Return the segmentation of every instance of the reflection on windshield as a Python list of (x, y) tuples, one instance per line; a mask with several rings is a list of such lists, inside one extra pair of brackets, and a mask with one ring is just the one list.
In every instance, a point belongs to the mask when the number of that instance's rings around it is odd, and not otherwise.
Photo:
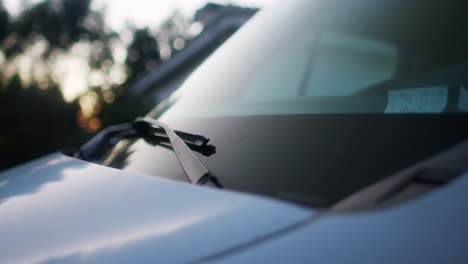
[(387, 80), (394, 76), (398, 60), (397, 49), (389, 43), (385, 43), (359, 36), (338, 32), (327, 31), (318, 33), (307, 33), (274, 56), (247, 84), (241, 95), (241, 103), (256, 103), (278, 101), (287, 98), (314, 96), (349, 96), (372, 84)]
[(468, 34), (462, 33), (468, 25), (461, 10), (468, 6), (432, 5), (426, 2), (384, 1), (359, 0), (345, 3), (334, 1), (310, 1), (286, 2), (277, 7), (264, 11), (216, 52), (200, 69), (193, 74), (172, 99), (177, 98), (177, 102), (165, 112), (161, 111), (154, 113), (168, 119), (187, 117), (240, 116), (328, 113), (428, 113), (463, 112), (465, 108), (459, 105), (461, 98), (460, 89), (466, 82), (465, 74), (468, 70), (468, 49)]

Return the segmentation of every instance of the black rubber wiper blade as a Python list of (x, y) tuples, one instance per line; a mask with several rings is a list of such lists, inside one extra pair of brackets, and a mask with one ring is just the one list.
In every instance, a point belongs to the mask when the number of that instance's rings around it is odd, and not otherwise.
[[(119, 136), (119, 139), (131, 136), (152, 136), (169, 139), (168, 138), (163, 128), (153, 126), (143, 119), (139, 118), (134, 121), (118, 125), (110, 126), (104, 129), (81, 147), (77, 155), (81, 158), (88, 160), (93, 160), (95, 157), (100, 156), (99, 150), (105, 149), (104, 145), (109, 143), (112, 138)], [(185, 143), (201, 148), (203, 148), (208, 146), (209, 139), (203, 136), (179, 131), (174, 131)]]
[(103, 130), (80, 149), (78, 156), (85, 159), (91, 159), (95, 156), (97, 151), (102, 148), (102, 144), (105, 144), (108, 140), (117, 135), (155, 135), (159, 137), (167, 137), (176, 156), (190, 183), (195, 184), (202, 184), (211, 183), (216, 187), (223, 188), (217, 179), (196, 156), (192, 151), (187, 144), (190, 144), (199, 147), (207, 146), (209, 139), (203, 136), (174, 130), (167, 125), (149, 117), (141, 117), (132, 122), (109, 127)]
[(213, 177), (210, 171), (206, 167), (196, 156), (190, 149), (182, 139), (176, 134), (174, 130), (167, 125), (156, 120), (148, 117), (136, 119), (136, 122), (141, 121), (163, 128), (169, 140), (178, 160), (182, 167), (189, 181), (193, 184), (202, 184), (209, 179)]
[[(145, 117), (140, 117), (135, 120), (131, 123), (133, 129), (142, 134), (147, 135), (154, 135), (160, 137), (164, 137), (169, 139), (165, 129), (161, 126), (159, 126), (163, 124), (162, 123), (153, 118)], [(207, 146), (209, 139), (203, 136), (180, 131), (173, 130), (177, 136), (181, 139), (186, 143), (200, 147)], [(157, 125), (156, 123), (161, 124)]]

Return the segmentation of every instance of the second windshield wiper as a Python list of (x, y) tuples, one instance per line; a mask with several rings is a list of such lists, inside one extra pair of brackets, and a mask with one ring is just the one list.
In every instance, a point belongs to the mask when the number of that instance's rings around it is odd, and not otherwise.
[[(119, 134), (136, 133), (143, 135), (165, 134), (169, 141), (174, 152), (190, 183), (195, 184), (203, 184), (210, 183), (219, 188), (223, 188), (217, 179), (196, 156), (188, 146), (188, 144), (200, 147), (206, 146), (209, 140), (205, 137), (179, 131), (175, 131), (167, 125), (149, 117), (141, 117), (132, 122), (114, 126), (105, 129), (94, 138), (83, 146), (80, 150), (79, 157), (84, 158), (91, 157), (96, 150), (100, 148), (102, 143)], [(153, 131), (155, 129), (158, 131)]]

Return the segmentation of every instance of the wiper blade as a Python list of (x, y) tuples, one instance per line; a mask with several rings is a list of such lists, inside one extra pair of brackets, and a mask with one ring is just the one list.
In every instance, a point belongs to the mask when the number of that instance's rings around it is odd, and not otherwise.
[[(212, 182), (216, 187), (221, 187), (218, 181), (200, 160), (196, 156), (190, 149), (187, 145), (175, 131), (167, 125), (156, 120), (152, 118), (146, 117), (141, 118), (137, 118), (136, 122), (143, 122), (143, 124), (150, 124), (162, 128), (165, 132), (168, 137), (172, 147), (187, 177), (192, 184), (204, 184), (208, 182)], [(195, 141), (200, 140), (202, 136), (190, 135)], [(206, 144), (209, 140), (203, 137), (203, 138), (207, 140), (203, 143)], [(185, 133), (186, 136), (190, 134)]]
[[(105, 145), (110, 143), (108, 142), (115, 138), (119, 139), (135, 136), (143, 137), (148, 136), (154, 136), (160, 138), (164, 138), (168, 139), (164, 129), (158, 127), (154, 127), (147, 122), (141, 119), (136, 120), (128, 123), (126, 123), (107, 127), (82, 146), (77, 154), (78, 157), (87, 160), (92, 160), (102, 155), (101, 151), (106, 148)], [(208, 147), (209, 139), (203, 136), (177, 131), (174, 132), (185, 142), (193, 147), (202, 148)]]
[(201, 184), (211, 183), (216, 187), (223, 188), (217, 179), (196, 156), (188, 146), (188, 144), (200, 147), (207, 146), (209, 139), (203, 136), (174, 130), (167, 125), (149, 117), (138, 118), (132, 122), (109, 127), (103, 130), (91, 140), (84, 145), (79, 151), (78, 156), (84, 159), (92, 159), (96, 154), (97, 150), (101, 149), (103, 144), (113, 137), (119, 135), (131, 135), (138, 134), (147, 135), (166, 136), (171, 144), (172, 148), (190, 183), (195, 184)]

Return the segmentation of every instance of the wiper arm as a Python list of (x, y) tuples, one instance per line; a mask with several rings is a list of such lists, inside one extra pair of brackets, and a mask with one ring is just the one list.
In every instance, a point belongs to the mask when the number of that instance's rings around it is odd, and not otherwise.
[[(189, 181), (193, 184), (204, 184), (208, 182), (212, 183), (217, 187), (222, 187), (218, 181), (200, 160), (196, 156), (190, 149), (187, 145), (175, 131), (167, 125), (149, 117), (142, 117), (144, 118), (139, 118), (134, 122), (143, 122), (143, 124), (149, 124), (163, 128), (169, 140), (178, 160), (182, 167)], [(200, 139), (201, 136), (191, 135), (195, 139)], [(205, 145), (209, 140), (203, 137), (206, 141), (203, 140)]]
[[(89, 161), (94, 160), (102, 155), (104, 150), (112, 143), (116, 143), (112, 140), (116, 138), (119, 140), (123, 138), (134, 137), (134, 136), (141, 137), (151, 136), (168, 139), (164, 129), (158, 127), (154, 128), (145, 121), (138, 119), (132, 122), (111, 126), (104, 129), (81, 147), (78, 153), (74, 154), (78, 157)], [(186, 133), (185, 132), (175, 131), (183, 141), (193, 147), (203, 151), (202, 153), (208, 156), (214, 153), (214, 146), (208, 145), (209, 139), (202, 136)]]
[(167, 125), (149, 117), (138, 118), (132, 122), (109, 127), (105, 129), (84, 145), (80, 149), (77, 156), (84, 159), (92, 159), (93, 156), (96, 156), (96, 152), (101, 149), (103, 144), (113, 137), (119, 135), (135, 135), (139, 134), (148, 135), (155, 135), (160, 136), (165, 135), (168, 139), (190, 183), (195, 184), (202, 184), (211, 183), (216, 187), (223, 188), (217, 179), (196, 156), (190, 149), (187, 144), (193, 145), (199, 147), (206, 147), (209, 141), (206, 137), (179, 131), (175, 131)]

